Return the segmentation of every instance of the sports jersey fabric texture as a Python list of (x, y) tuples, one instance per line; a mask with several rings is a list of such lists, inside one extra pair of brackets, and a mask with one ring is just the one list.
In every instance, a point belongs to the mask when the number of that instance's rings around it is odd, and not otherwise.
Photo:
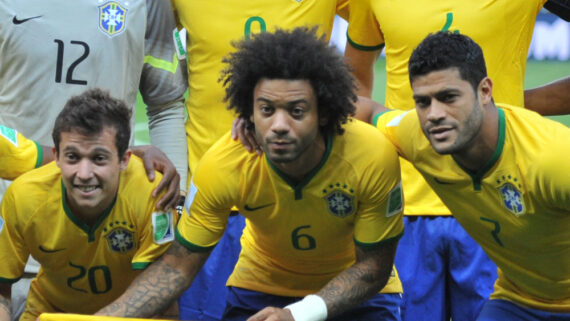
[(28, 255), (32, 255), (41, 265), (38, 275), (32, 283), (27, 306), (22, 318), (34, 320), (42, 312), (66, 312), (91, 314), (116, 299), (137, 275), (136, 271), (144, 268), (162, 254), (174, 238), (174, 214), (155, 212), (156, 199), (150, 196), (162, 176), (158, 173), (155, 182), (149, 182), (141, 160), (132, 155), (126, 170), (121, 172), (119, 190), (114, 201), (93, 226), (88, 226), (70, 211), (65, 200), (65, 188), (62, 182), (60, 170), (54, 162), (22, 175), (11, 184), (2, 202), (2, 217), (3, 223), (0, 233), (0, 282), (13, 283), (22, 276)]
[[(316, 292), (335, 276), (355, 262), (355, 245), (368, 247), (397, 240), (403, 231), (401, 211), (402, 204), (398, 162), (398, 157), (390, 143), (370, 126), (358, 121), (351, 121), (345, 125), (345, 133), (328, 140), (326, 152), (321, 162), (297, 185), (263, 156), (248, 153), (239, 142), (233, 141), (229, 133), (218, 141), (206, 154), (195, 171), (192, 184), (194, 192), (189, 214), (183, 214), (177, 229), (177, 240), (192, 250), (207, 250), (216, 245), (223, 233), (230, 209), (235, 204), (247, 220), (241, 241), (242, 251), (227, 285), (276, 295), (289, 296), (302, 296)], [(382, 292), (401, 292), (401, 285), (395, 271)]]
[(377, 119), (376, 126), (395, 144), (401, 156), (409, 160), (419, 171), (452, 212), (458, 221), (486, 252), (499, 268), (498, 277), (491, 299), (503, 299), (531, 308), (554, 312), (570, 312), (570, 200), (570, 170), (568, 160), (570, 129), (559, 123), (542, 117), (538, 113), (499, 103), (498, 144), (492, 157), (484, 167), (476, 173), (463, 168), (449, 155), (440, 155), (435, 152), (421, 130), (416, 112), (391, 111), (383, 114)]
[[(350, 16), (347, 34), (349, 42), (359, 50), (378, 50), (384, 47), (386, 58), (386, 95), (385, 104), (388, 108), (408, 110), (415, 107), (408, 75), (408, 60), (413, 50), (428, 34), (443, 30), (464, 34), (469, 36), (482, 47), (487, 67), (488, 76), (494, 81), (494, 101), (523, 107), (523, 84), (528, 49), (531, 41), (536, 17), (546, 0), (511, 1), (505, 0), (476, 0), (460, 1), (438, 0), (407, 0), (401, 1), (371, 0), (351, 0), (350, 5)], [(403, 187), (406, 201), (404, 212), (407, 215), (450, 215), (449, 211), (410, 163), (401, 161)]]

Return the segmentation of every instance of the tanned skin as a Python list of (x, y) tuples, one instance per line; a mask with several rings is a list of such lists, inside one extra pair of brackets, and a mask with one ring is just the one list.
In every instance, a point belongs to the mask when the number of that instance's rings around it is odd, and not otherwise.
[(142, 273), (132, 283), (122, 296), (106, 307), (95, 314), (98, 315), (104, 315), (138, 317), (148, 317), (156, 315), (170, 306), (170, 304), (180, 296), (189, 286), (209, 256), (210, 252), (192, 252), (176, 241), (175, 241), (161, 258), (152, 264)]
[(0, 284), (0, 320), (10, 320), (11, 314), (11, 284)]

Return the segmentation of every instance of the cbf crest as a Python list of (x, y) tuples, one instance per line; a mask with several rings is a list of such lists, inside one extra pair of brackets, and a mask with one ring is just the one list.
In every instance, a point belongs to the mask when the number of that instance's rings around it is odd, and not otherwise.
[(503, 203), (503, 205), (517, 217), (525, 214), (526, 210), (524, 199), (522, 191), (522, 185), (519, 179), (511, 175), (504, 175), (500, 178), (496, 180), (499, 185), (498, 190), (501, 196)]
[[(104, 228), (104, 232), (109, 231), (105, 236), (109, 247), (113, 252), (122, 253), (126, 253), (133, 249), (135, 245), (134, 238), (134, 233), (126, 228), (127, 222), (120, 222), (116, 221), (109, 224), (110, 225)], [(133, 228), (134, 227), (131, 223), (130, 227)]]
[(352, 215), (356, 209), (354, 197), (354, 190), (345, 184), (338, 183), (334, 184), (330, 184), (327, 188), (323, 189), (324, 199), (326, 202), (328, 211), (333, 215), (342, 218)]
[(106, 34), (110, 37), (112, 37), (124, 31), (127, 22), (126, 19), (127, 12), (128, 10), (115, 1), (111, 1), (99, 6), (99, 28)]

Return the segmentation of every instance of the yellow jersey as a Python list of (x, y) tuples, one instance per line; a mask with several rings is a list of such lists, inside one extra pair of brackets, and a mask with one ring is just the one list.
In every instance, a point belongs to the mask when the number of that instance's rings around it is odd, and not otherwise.
[[(494, 82), (493, 90), (495, 101), (518, 106), (523, 106), (523, 86), (528, 48), (531, 40), (536, 17), (546, 0), (509, 1), (505, 0), (467, 0), (461, 1), (439, 0), (406, 0), (400, 1), (372, 0), (351, 0), (349, 24), (347, 33), (349, 42), (360, 50), (377, 50), (385, 46), (386, 62), (386, 97), (385, 104), (388, 108), (408, 110), (414, 108), (414, 104), (408, 73), (408, 60), (413, 50), (428, 34), (443, 30), (458, 32), (469, 36), (482, 47), (487, 67), (488, 74)], [(411, 164), (402, 160), (402, 178), (406, 204), (404, 211), (405, 215), (446, 215), (450, 213)]]
[[(396, 241), (403, 233), (402, 204), (398, 156), (391, 143), (371, 126), (358, 121), (350, 121), (344, 126), (345, 134), (328, 138), (326, 151), (321, 162), (300, 183), (295, 183), (263, 156), (247, 152), (240, 143), (232, 140), (229, 134), (220, 139), (206, 154), (200, 162), (192, 179), (190, 215), (183, 215), (177, 229), (177, 240), (190, 249), (201, 251), (213, 248), (222, 236), (232, 205), (236, 205), (247, 220), (241, 240), (242, 250), (236, 266), (228, 281), (228, 285), (280, 296), (302, 296), (316, 292), (338, 274), (355, 263), (355, 246), (375, 246), (384, 242)], [(382, 292), (392, 293), (403, 291), (395, 271)]]
[(474, 172), (464, 169), (449, 155), (440, 155), (435, 152), (421, 130), (416, 112), (391, 111), (381, 115), (377, 121), (377, 126), (395, 144), (401, 155), (412, 163), (451, 211), (457, 220), (498, 266), (498, 278), (491, 298), (508, 300), (527, 307), (554, 312), (570, 312), (570, 139), (570, 129), (559, 123), (542, 117), (536, 113), (508, 105), (500, 105), (498, 109), (499, 127), (498, 144), (492, 157), (480, 171)]
[(223, 100), (226, 93), (218, 80), (224, 67), (222, 59), (235, 49), (231, 43), (249, 37), (253, 34), (266, 31), (274, 31), (277, 27), (286, 29), (302, 26), (319, 26), (319, 32), (329, 39), (336, 11), (345, 13), (347, 0), (275, 0), (271, 1), (261, 0), (244, 1), (232, 0), (221, 3), (209, 0), (172, 0), (180, 25), (187, 30), (187, 48), (189, 88), (189, 94), (186, 104), (188, 115), (186, 130), (188, 142), (188, 156), (190, 173), (192, 173), (203, 154), (224, 134), (229, 131), (236, 115), (227, 109), (227, 105)]
[(160, 180), (159, 172), (154, 183), (149, 182), (141, 160), (132, 155), (126, 170), (121, 172), (119, 189), (114, 201), (93, 226), (89, 226), (72, 213), (65, 200), (65, 188), (62, 182), (60, 170), (54, 162), (22, 175), (11, 184), (4, 197), (1, 208), (3, 226), (0, 229), (0, 282), (13, 283), (23, 275), (27, 259), (30, 254), (42, 265), (38, 274), (32, 282), (27, 304), (22, 320), (34, 320), (42, 312), (65, 312), (91, 314), (108, 304), (122, 294), (134, 278), (138, 275), (137, 270), (143, 269), (162, 254), (174, 238), (174, 221), (176, 217), (171, 213), (155, 212), (156, 199), (150, 195)]
[(12, 180), (20, 175), (41, 165), (43, 156), (41, 146), (36, 142), (28, 139), (14, 129), (0, 125), (0, 165), (0, 178)]

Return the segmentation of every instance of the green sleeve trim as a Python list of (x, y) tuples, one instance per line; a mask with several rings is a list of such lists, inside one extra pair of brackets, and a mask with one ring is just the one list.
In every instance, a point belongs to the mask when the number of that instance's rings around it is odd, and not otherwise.
[(216, 245), (215, 245), (208, 247), (204, 247), (196, 245), (188, 241), (179, 233), (178, 229), (176, 229), (176, 234), (175, 232), (176, 240), (186, 248), (194, 252), (207, 252), (213, 249)]
[(147, 268), (152, 262), (134, 262), (136, 263), (132, 263), (132, 269), (135, 270), (143, 270)]
[(391, 238), (385, 239), (378, 242), (373, 243), (369, 243), (359, 242), (358, 240), (354, 239), (356, 246), (366, 249), (370, 249), (378, 247), (382, 245), (390, 244), (396, 242), (403, 236), (404, 232), (403, 230), (401, 233)]
[(384, 43), (374, 46), (366, 46), (358, 44), (351, 39), (348, 34), (348, 31), (347, 33), (347, 41), (355, 48), (359, 50), (366, 51), (376, 51), (381, 50), (383, 49), (385, 45)]
[(35, 143), (37, 150), (37, 158), (35, 166), (35, 168), (37, 168), (41, 166), (43, 159), (43, 149), (39, 143), (35, 141), (33, 142)]
[(175, 53), (173, 57), (172, 61), (170, 61), (159, 59), (155, 57), (148, 55), (144, 57), (144, 63), (148, 64), (156, 68), (164, 70), (169, 72), (173, 74), (175, 74), (178, 67), (178, 60)]
[(14, 279), (4, 278), (0, 277), (0, 283), (7, 284), (12, 284), (20, 280), (22, 278), (20, 277)]
[(379, 118), (386, 113), (392, 111), (389, 109), (381, 112), (380, 112), (373, 116), (372, 123), (373, 126), (376, 127), (377, 127), (377, 123)]

